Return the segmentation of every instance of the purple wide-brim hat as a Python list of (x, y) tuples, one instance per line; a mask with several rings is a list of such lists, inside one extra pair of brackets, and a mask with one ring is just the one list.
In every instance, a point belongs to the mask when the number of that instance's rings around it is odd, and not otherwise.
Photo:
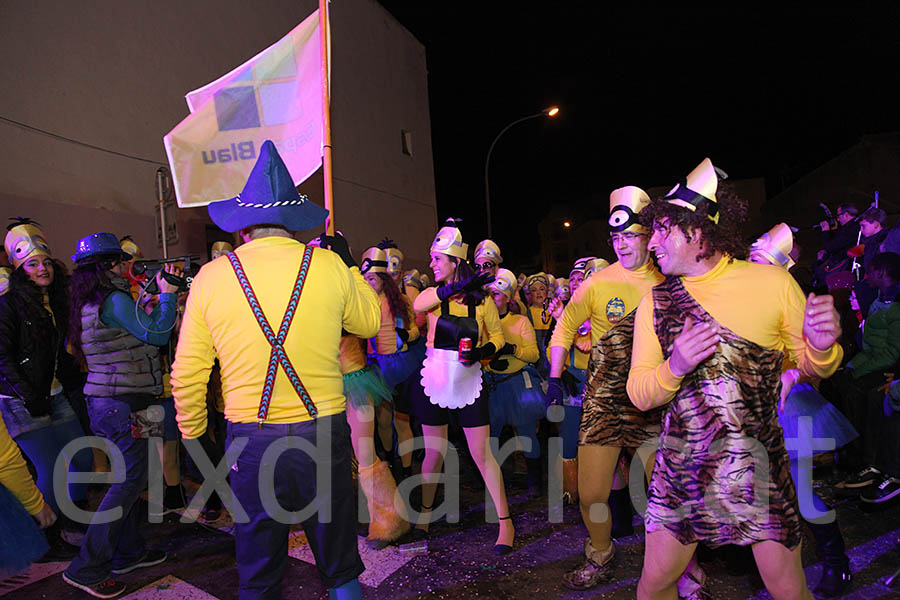
[(291, 231), (303, 231), (322, 226), (329, 213), (326, 209), (310, 201), (308, 197), (299, 193), (288, 170), (272, 142), (266, 139), (261, 148), (260, 154), (241, 193), (234, 198), (208, 204), (208, 213), (213, 222), (224, 231), (233, 233), (252, 226), (270, 224), (279, 225)]

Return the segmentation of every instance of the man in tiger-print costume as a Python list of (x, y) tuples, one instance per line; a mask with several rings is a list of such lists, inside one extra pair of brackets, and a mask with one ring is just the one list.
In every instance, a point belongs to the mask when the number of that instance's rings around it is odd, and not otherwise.
[(774, 599), (811, 599), (801, 564), (799, 512), (782, 431), (777, 418), (782, 360), (787, 353), (805, 375), (827, 378), (836, 370), (842, 357), (839, 320), (831, 296), (805, 296), (786, 270), (735, 259), (747, 252), (741, 231), (747, 207), (727, 186), (720, 187), (712, 162), (707, 158), (665, 197), (651, 203), (641, 214), (643, 224), (652, 226), (649, 246), (667, 279), (642, 300), (636, 312), (632, 363), (627, 384), (629, 398), (642, 410), (665, 407), (645, 518), (646, 546), (638, 599), (676, 599), (676, 581), (701, 541), (712, 547), (727, 544), (751, 545), (762, 579)]
[[(626, 398), (625, 379), (629, 366), (634, 322), (632, 314), (642, 297), (663, 279), (650, 260), (647, 244), (647, 229), (639, 223), (637, 215), (651, 201), (646, 193), (638, 187), (630, 186), (612, 191), (610, 198), (610, 242), (618, 258), (617, 262), (595, 273), (582, 283), (573, 296), (554, 331), (550, 342), (551, 376), (548, 387), (548, 401), (559, 404), (563, 397), (562, 372), (574, 338), (580, 327), (589, 320), (592, 348), (583, 397), (577, 456), (579, 506), (589, 535), (585, 543), (585, 562), (565, 575), (563, 581), (568, 588), (579, 590), (589, 589), (609, 579), (615, 546), (612, 540), (608, 504), (615, 468), (623, 448), (636, 449), (659, 432), (661, 411), (641, 413)], [(615, 490), (619, 501), (629, 504), (628, 490)]]

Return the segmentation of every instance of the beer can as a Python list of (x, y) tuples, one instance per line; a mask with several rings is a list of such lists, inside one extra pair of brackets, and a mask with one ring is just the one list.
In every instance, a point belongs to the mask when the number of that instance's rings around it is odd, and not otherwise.
[(465, 352), (469, 351), (473, 349), (473, 339), (466, 337), (460, 339), (459, 344), (459, 358), (460, 362), (467, 362), (462, 356), (464, 351)]

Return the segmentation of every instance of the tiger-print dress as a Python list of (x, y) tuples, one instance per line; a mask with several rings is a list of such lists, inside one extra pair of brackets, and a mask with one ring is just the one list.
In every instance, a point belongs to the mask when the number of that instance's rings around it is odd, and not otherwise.
[(579, 445), (598, 445), (631, 448), (638, 448), (646, 441), (656, 437), (660, 432), (662, 415), (665, 411), (664, 406), (643, 413), (633, 405), (627, 397), (626, 384), (631, 362), (632, 347), (636, 309), (612, 327), (592, 346), (583, 398), (581, 422), (579, 432)]
[[(667, 406), (649, 492), (649, 500), (645, 520), (647, 532), (666, 530), (683, 544), (702, 541), (713, 547), (726, 544), (748, 545), (772, 539), (793, 550), (801, 541), (799, 515), (795, 490), (790, 476), (789, 461), (777, 415), (783, 353), (752, 343), (720, 325), (721, 342), (714, 355), (699, 365), (695, 371), (685, 377), (675, 397)], [(676, 276), (653, 288), (654, 327), (665, 357), (670, 356), (675, 338), (681, 333), (686, 316), (692, 315), (696, 321), (714, 322), (713, 318), (697, 303)]]

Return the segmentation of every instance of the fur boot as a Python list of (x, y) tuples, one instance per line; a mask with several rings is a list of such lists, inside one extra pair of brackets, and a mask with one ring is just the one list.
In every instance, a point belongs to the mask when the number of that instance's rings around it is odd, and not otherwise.
[(362, 490), (366, 497), (370, 520), (367, 544), (372, 548), (381, 549), (400, 537), (410, 529), (407, 513), (401, 502), (396, 503), (402, 508), (399, 514), (394, 501), (397, 494), (396, 484), (386, 463), (376, 459), (375, 463), (367, 467), (359, 466), (359, 480)]

